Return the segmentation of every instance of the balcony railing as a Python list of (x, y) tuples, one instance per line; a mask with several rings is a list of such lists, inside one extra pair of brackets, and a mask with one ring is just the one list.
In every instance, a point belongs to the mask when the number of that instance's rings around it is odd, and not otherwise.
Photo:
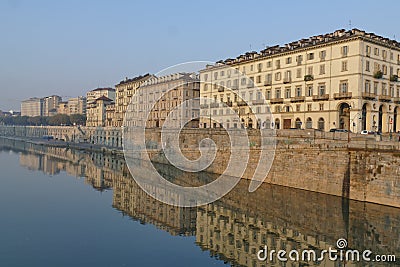
[(227, 106), (232, 107), (232, 101), (227, 101), (226, 104)]
[(283, 98), (274, 98), (270, 100), (270, 103), (273, 104), (283, 103)]
[(304, 102), (305, 100), (305, 96), (295, 96), (297, 97), (292, 97), (290, 101), (293, 102)]
[(394, 97), (393, 99), (394, 103), (399, 104), (400, 104), (400, 97)]
[(322, 95), (313, 95), (312, 98), (314, 101), (320, 101), (329, 100), (329, 94), (324, 94)]
[(261, 105), (265, 103), (266, 102), (262, 99), (256, 99), (258, 100), (253, 100), (252, 103), (254, 105)]
[(237, 90), (238, 89), (238, 85), (232, 85), (231, 88), (233, 90)]
[(271, 86), (272, 85), (272, 81), (264, 81), (264, 86)]
[(210, 107), (213, 108), (218, 108), (219, 107), (219, 103), (210, 103)]
[(335, 93), (334, 95), (334, 99), (340, 99), (351, 98), (352, 96), (352, 92), (342, 92), (338, 93)]
[(380, 101), (388, 102), (391, 101), (392, 97), (389, 95), (379, 95), (378, 98)]
[(367, 92), (362, 92), (362, 97), (365, 99), (374, 99), (376, 98), (376, 94)]
[(201, 104), (200, 107), (201, 109), (205, 109), (209, 107), (209, 105), (207, 104)]
[(291, 78), (289, 77), (284, 77), (283, 82), (285, 84), (287, 84), (291, 82)]
[(224, 87), (220, 86), (218, 88), (218, 92), (224, 92)]
[(248, 104), (244, 101), (238, 101), (237, 104), (237, 106), (245, 106)]

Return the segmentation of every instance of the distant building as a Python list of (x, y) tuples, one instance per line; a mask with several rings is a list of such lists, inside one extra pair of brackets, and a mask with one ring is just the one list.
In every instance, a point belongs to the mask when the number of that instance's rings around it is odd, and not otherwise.
[(85, 115), (86, 115), (86, 110), (87, 104), (86, 97), (80, 96), (79, 97), (71, 98), (68, 101), (68, 115), (78, 114)]
[(21, 104), (21, 115), (24, 116), (34, 117), (37, 116), (43, 116), (44, 106), (44, 102), (43, 98), (39, 98), (35, 97), (22, 101)]
[(144, 75), (135, 77), (131, 79), (127, 78), (116, 85), (115, 113), (115, 117), (114, 119), (113, 126), (118, 127), (122, 127), (125, 113), (133, 95), (134, 95), (139, 87), (147, 80), (155, 76), (148, 74)]
[(67, 115), (69, 114), (68, 103), (67, 101), (63, 102), (59, 102), (57, 109), (57, 113), (59, 114), (63, 114)]
[(91, 127), (105, 127), (106, 125), (106, 108), (107, 106), (112, 104), (113, 103), (112, 99), (108, 98), (104, 96), (98, 97), (95, 101), (90, 103), (87, 108), (87, 117), (86, 126)]
[(59, 104), (62, 100), (63, 99), (59, 96), (55, 95), (51, 96), (49, 96), (44, 98), (43, 101), (44, 101), (43, 110), (43, 116), (52, 116), (56, 114), (57, 113), (57, 109)]
[(115, 89), (113, 88), (98, 88), (87, 92), (86, 96), (87, 100), (87, 104), (93, 103), (94, 102), (99, 98), (102, 96), (104, 96), (112, 100), (113, 101), (115, 101)]
[[(184, 126), (192, 128), (199, 128), (199, 108), (200, 84), (198, 76), (194, 73), (177, 73), (159, 77), (153, 77), (147, 80), (138, 88), (138, 92), (133, 99), (129, 108), (131, 110), (124, 126), (144, 126), (147, 128), (161, 128), (166, 120), (174, 109), (181, 107), (178, 112), (174, 112), (171, 117), (171, 124), (167, 127), (175, 127), (180, 128)], [(172, 89), (167, 92), (166, 89)]]

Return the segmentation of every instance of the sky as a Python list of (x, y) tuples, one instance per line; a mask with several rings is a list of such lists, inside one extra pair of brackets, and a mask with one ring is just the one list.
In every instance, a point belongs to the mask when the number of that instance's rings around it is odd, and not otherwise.
[(125, 78), (147, 73), (156, 73), (163, 69), (176, 64), (191, 61), (216, 61), (236, 56), (251, 50), (260, 51), (263, 47), (286, 43), (311, 36), (331, 32), (337, 29), (357, 28), (386, 37), (400, 39), (400, 21), (398, 13), (400, 1), (341, 1), (266, 1), (219, 1), (215, 0), (193, 1), (126, 1), (78, 0), (58, 1), (0, 0), (0, 89), (2, 93), (0, 100), (0, 110), (20, 110), (20, 101), (32, 97), (41, 97), (56, 94), (66, 99), (86, 94), (87, 91), (100, 87), (112, 87)]

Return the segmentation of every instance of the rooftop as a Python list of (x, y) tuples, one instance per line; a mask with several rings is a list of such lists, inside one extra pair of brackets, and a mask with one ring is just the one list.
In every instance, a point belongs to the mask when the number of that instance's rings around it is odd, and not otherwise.
[(113, 88), (107, 87), (109, 88), (98, 88), (91, 90), (92, 92), (101, 91), (115, 91), (115, 89)]
[(152, 75), (151, 76), (148, 72), (147, 74), (142, 75), (129, 79), (126, 77), (125, 80), (120, 81), (117, 85), (120, 85), (132, 82), (134, 82), (147, 79), (151, 77)]
[(319, 35), (314, 36), (291, 42), (282, 46), (278, 45), (268, 47), (264, 49), (259, 52), (253, 51), (247, 52), (244, 54), (237, 56), (235, 59), (231, 58), (226, 59), (217, 61), (214, 65), (207, 65), (206, 68), (211, 68), (220, 66), (225, 65), (233, 65), (237, 63), (254, 59), (260, 57), (264, 57), (283, 53), (288, 52), (302, 48), (305, 48), (341, 40), (344, 40), (356, 37), (360, 37), (366, 40), (373, 42), (377, 42), (388, 47), (400, 49), (400, 43), (394, 40), (377, 35), (373, 33), (369, 33), (362, 30), (356, 29), (347, 30), (341, 29), (330, 33)]

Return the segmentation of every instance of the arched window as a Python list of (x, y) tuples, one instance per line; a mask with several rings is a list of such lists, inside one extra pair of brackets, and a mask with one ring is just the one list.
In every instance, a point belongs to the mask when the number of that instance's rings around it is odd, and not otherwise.
[(296, 129), (301, 129), (302, 122), (301, 122), (300, 118), (296, 118), (295, 125)]
[(280, 129), (280, 121), (277, 117), (277, 119), (275, 119), (275, 129)]
[(306, 121), (306, 129), (312, 129), (312, 118), (308, 117)]
[(324, 131), (325, 129), (325, 122), (323, 118), (319, 118), (318, 123), (318, 130)]
[(271, 127), (271, 122), (268, 118), (264, 123), (265, 123), (265, 127), (263, 128), (270, 129)]

